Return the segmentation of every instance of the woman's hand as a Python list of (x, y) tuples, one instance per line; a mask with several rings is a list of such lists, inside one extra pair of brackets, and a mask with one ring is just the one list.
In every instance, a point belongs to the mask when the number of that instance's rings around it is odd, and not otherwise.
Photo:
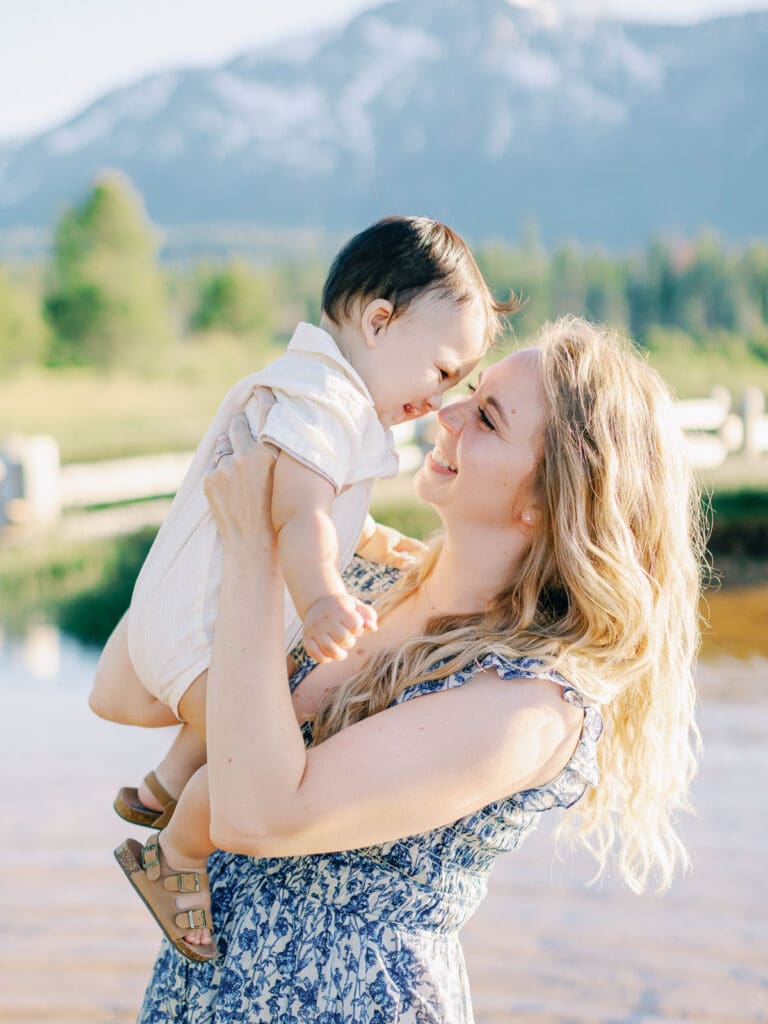
[(245, 413), (238, 413), (232, 419), (228, 435), (222, 435), (217, 442), (214, 460), (204, 479), (204, 492), (223, 541), (233, 536), (252, 537), (267, 531), (266, 536), (273, 532), (271, 511), (272, 481), (275, 459), (274, 449), (253, 439)]

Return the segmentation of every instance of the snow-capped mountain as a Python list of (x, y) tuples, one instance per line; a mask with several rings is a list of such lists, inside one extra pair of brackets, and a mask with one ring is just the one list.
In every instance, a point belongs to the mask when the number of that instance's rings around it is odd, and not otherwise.
[(422, 212), (445, 219), (473, 236), (510, 236), (534, 216), (548, 240), (568, 236), (620, 246), (642, 241), (657, 230), (692, 232), (707, 224), (738, 240), (768, 233), (768, 11), (685, 26), (663, 26), (598, 20), (547, 5), (514, 6), (505, 0), (396, 0), (357, 16), (343, 28), (258, 49), (217, 68), (164, 72), (110, 93), (67, 122), (26, 142), (0, 148), (0, 225), (49, 224), (63, 204), (78, 197), (101, 168), (121, 167), (144, 194), (151, 216), (160, 223), (244, 222), (350, 230), (386, 212)]

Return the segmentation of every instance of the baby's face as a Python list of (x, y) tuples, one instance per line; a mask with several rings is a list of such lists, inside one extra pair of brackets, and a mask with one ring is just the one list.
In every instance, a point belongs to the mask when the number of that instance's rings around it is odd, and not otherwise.
[(471, 372), (486, 350), (486, 327), (484, 314), (477, 304), (459, 305), (449, 299), (426, 296), (413, 302), (405, 313), (388, 323), (377, 340), (376, 348), (369, 355), (366, 378), (380, 420), (385, 427), (424, 415), (440, 408), (443, 394)]

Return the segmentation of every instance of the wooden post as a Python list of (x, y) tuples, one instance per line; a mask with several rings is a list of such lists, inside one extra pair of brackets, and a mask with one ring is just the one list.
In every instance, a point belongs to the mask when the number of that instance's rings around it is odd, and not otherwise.
[(762, 429), (765, 410), (765, 395), (761, 388), (756, 386), (750, 386), (745, 389), (742, 399), (742, 412), (744, 424), (744, 451), (746, 455), (757, 456), (763, 451), (762, 436), (764, 432)]
[(0, 447), (0, 525), (17, 524), (34, 527), (51, 525), (59, 520), (61, 513), (61, 476), (59, 448), (54, 438), (46, 435), (25, 436), (12, 435), (5, 438)]

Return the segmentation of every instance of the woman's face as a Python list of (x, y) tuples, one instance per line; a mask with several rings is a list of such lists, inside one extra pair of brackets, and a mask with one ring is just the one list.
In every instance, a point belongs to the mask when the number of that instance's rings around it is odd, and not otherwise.
[(537, 349), (525, 349), (512, 354), (481, 373), (475, 392), (445, 408), (438, 414), (439, 428), (435, 444), (416, 477), (416, 490), (420, 497), (436, 507), (446, 524), (455, 519), (466, 525), (484, 525), (495, 528), (508, 526), (528, 511), (526, 500), (529, 485), (540, 456), (545, 420), (545, 402), (541, 386)]

